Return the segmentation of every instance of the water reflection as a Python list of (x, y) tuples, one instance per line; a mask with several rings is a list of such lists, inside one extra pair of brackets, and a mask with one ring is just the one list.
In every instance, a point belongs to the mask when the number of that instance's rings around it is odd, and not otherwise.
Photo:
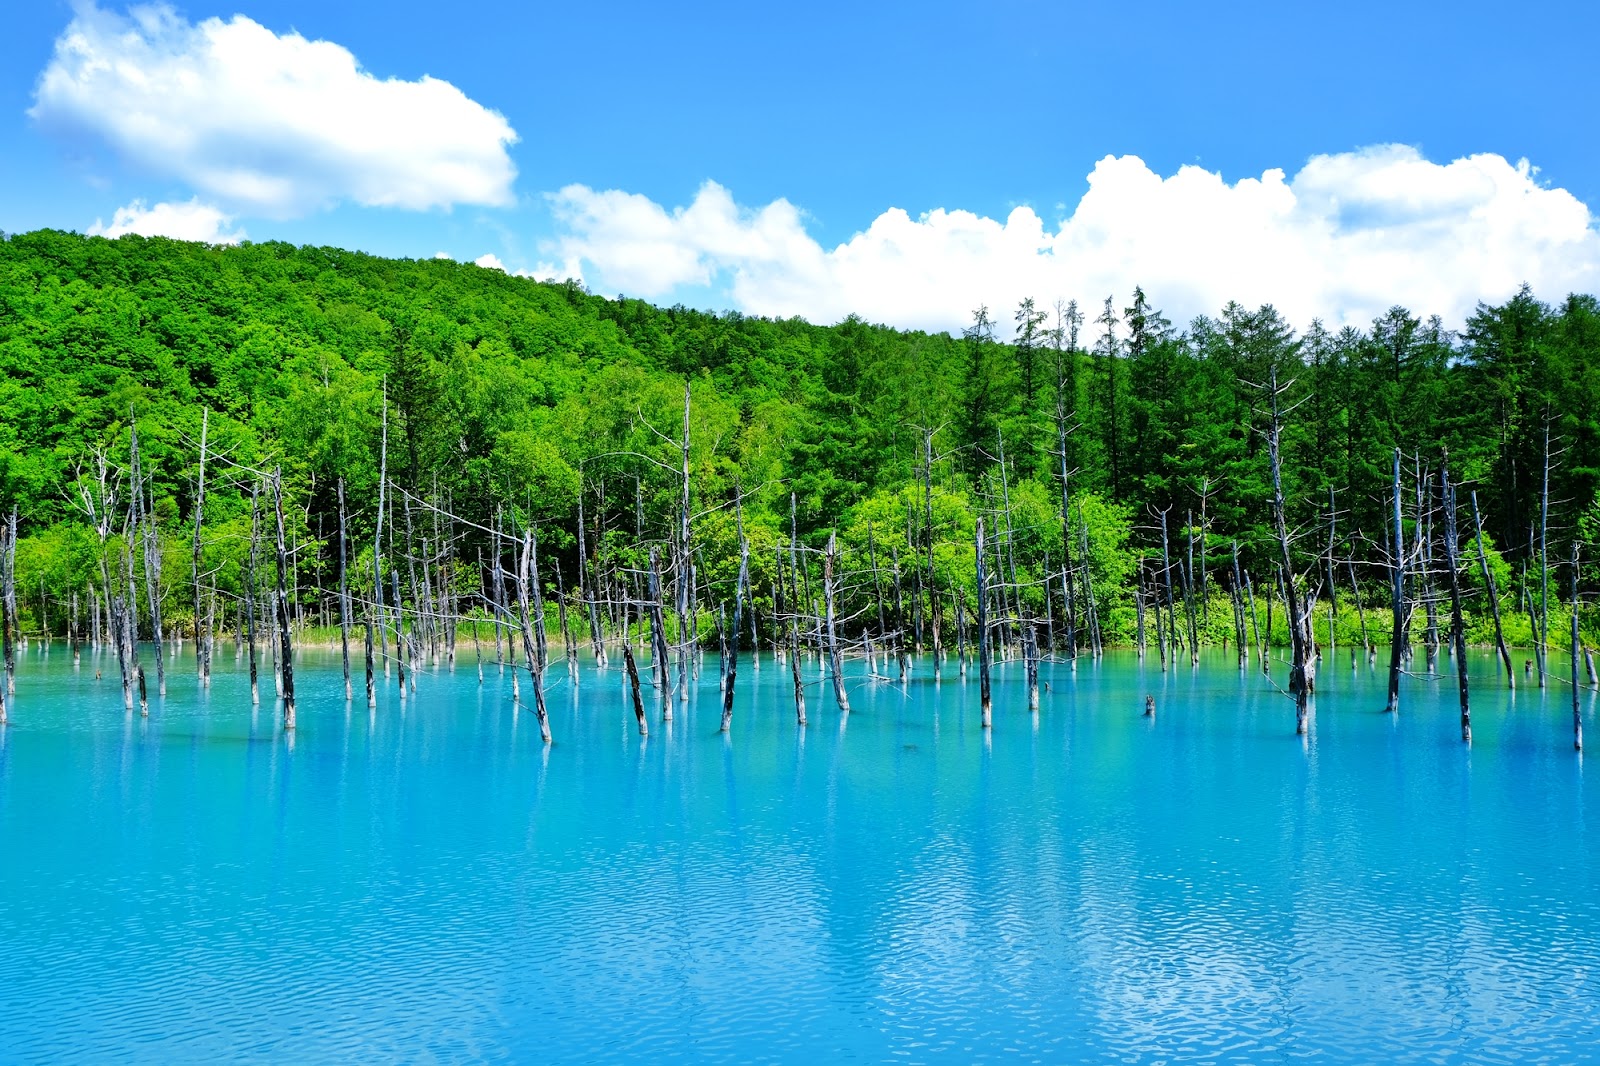
[(83, 669), (41, 653), (25, 656), (10, 728), (0, 731), (0, 982), (10, 992), (0, 1045), (20, 1058), (397, 1058), (628, 1059), (1041, 1058), (1260, 1062), (1311, 1053), (1331, 1061), (1575, 1061), (1600, 1038), (1591, 1004), (1600, 987), (1598, 863), (1586, 815), (1595, 788), (1570, 744), (1570, 695), (1500, 688), (1492, 657), (1474, 655), (1474, 745), (1460, 744), (1454, 686), (1406, 678), (1402, 716), (1383, 715), (1384, 669), (1321, 672), (1310, 737), (1294, 737), (1292, 704), (1258, 671), (1227, 655), (1165, 671), (1130, 654), (1042, 666), (1040, 713), (1028, 713), (1020, 664), (998, 671), (994, 729), (978, 728), (976, 681), (935, 685), (930, 663), (915, 662), (906, 686), (851, 673), (852, 715), (838, 714), (822, 662), (806, 670), (811, 729), (796, 728), (788, 665), (741, 669), (732, 735), (722, 734), (714, 666), (666, 722), (652, 703), (652, 736), (639, 737), (621, 671), (582, 670), (564, 699), (550, 689), (556, 745), (542, 745), (501, 670), (424, 671), (403, 703), (391, 678), (363, 717), (343, 697), (337, 653), (300, 664), (300, 728), (285, 735), (274, 702), (253, 708), (242, 663), (200, 694), (182, 657), (148, 720), (125, 712), (115, 671), (88, 649)]

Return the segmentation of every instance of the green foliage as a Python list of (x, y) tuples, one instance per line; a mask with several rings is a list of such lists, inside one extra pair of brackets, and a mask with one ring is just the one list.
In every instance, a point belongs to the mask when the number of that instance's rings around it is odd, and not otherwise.
[[(1549, 438), (1553, 538), (1584, 545), (1586, 589), (1600, 585), (1600, 303), (1585, 295), (1547, 306), (1525, 289), (1500, 307), (1480, 306), (1460, 336), (1394, 307), (1365, 330), (1292, 329), (1273, 308), (1234, 305), (1175, 330), (1144, 293), (1054, 308), (979, 309), (962, 337), (893, 330), (852, 317), (832, 326), (652, 306), (445, 261), (386, 260), (347, 251), (272, 243), (217, 247), (129, 236), (115, 241), (44, 230), (0, 241), (0, 503), (20, 509), (19, 598), (61, 606), (98, 579), (101, 546), (75, 486), (101, 460), (124, 467), (135, 420), (163, 544), (165, 608), (176, 621), (191, 614), (189, 561), (203, 411), (208, 435), (204, 578), (226, 596), (240, 592), (248, 549), (251, 490), (264, 470), (283, 467), (300, 567), (331, 582), (336, 566), (337, 482), (346, 487), (352, 584), (367, 593), (380, 466), (387, 465), (391, 492), (430, 498), (466, 520), (468, 543), (497, 518), (539, 523), (543, 547), (571, 582), (580, 495), (594, 553), (625, 568), (645, 565), (637, 540), (666, 541), (680, 521), (684, 386), (688, 384), (694, 534), (715, 596), (727, 596), (737, 568), (731, 501), (741, 491), (756, 595), (768, 598), (792, 524), (813, 553), (837, 529), (847, 567), (900, 565), (941, 590), (972, 589), (972, 533), (979, 514), (999, 530), (997, 455), (1005, 448), (1014, 563), (1031, 610), (1045, 606), (1040, 586), (1089, 530), (1089, 573), (1109, 640), (1131, 639), (1135, 615), (1131, 586), (1140, 556), (1160, 552), (1150, 515), (1166, 512), (1171, 537), (1204, 514), (1209, 573), (1231, 572), (1231, 541), (1263, 588), (1277, 559), (1269, 528), (1259, 385), (1271, 369), (1292, 385), (1284, 441), (1285, 488), (1307, 570), (1321, 551), (1332, 491), (1340, 558), (1353, 557), (1369, 604), (1382, 595), (1390, 453), (1405, 450), (1408, 477), (1447, 450), (1456, 482), (1481, 496), (1490, 564), (1510, 624), (1524, 587), (1529, 529), (1537, 520)], [(1464, 571), (1475, 619), (1483, 598), (1474, 545), (1462, 516)], [(1073, 543), (1063, 544), (1059, 443), (1071, 478)], [(933, 429), (932, 468), (923, 470), (923, 429)], [(107, 524), (112, 552), (121, 515)]]

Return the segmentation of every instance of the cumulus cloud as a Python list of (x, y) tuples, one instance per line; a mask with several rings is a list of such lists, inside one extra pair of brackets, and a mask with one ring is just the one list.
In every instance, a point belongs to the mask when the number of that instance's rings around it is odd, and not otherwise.
[(450, 83), (426, 76), (416, 81), (377, 78), (361, 68), (353, 54), (339, 44), (272, 32), (243, 15), (191, 24), (166, 5), (134, 8), (126, 18), (89, 5), (78, 8), (39, 80), (30, 114), (45, 127), (102, 138), (125, 160), (151, 173), (181, 180), (208, 198), (243, 211), (282, 218), (343, 202), (410, 209), (509, 204), (516, 171), (505, 149), (518, 138), (503, 116), (475, 102)]
[(139, 199), (115, 211), (110, 226), (98, 219), (88, 230), (89, 234), (115, 238), (129, 233), (147, 236), (164, 236), (187, 241), (198, 241), (213, 244), (236, 244), (247, 236), (243, 229), (233, 227), (233, 218), (213, 205), (202, 203), (197, 198), (183, 203), (160, 202), (148, 207)]
[(1365, 324), (1396, 302), (1459, 325), (1479, 299), (1502, 300), (1524, 280), (1549, 297), (1600, 288), (1600, 234), (1587, 207), (1565, 190), (1540, 184), (1532, 167), (1489, 153), (1437, 164), (1409, 146), (1390, 145), (1312, 158), (1292, 179), (1277, 168), (1230, 184), (1217, 174), (1189, 165), (1164, 178), (1133, 156), (1103, 158), (1089, 176), (1089, 190), (1053, 229), (1031, 208), (1019, 207), (1002, 221), (961, 210), (936, 210), (915, 218), (893, 207), (843, 244), (826, 249), (807, 233), (801, 212), (786, 200), (747, 210), (716, 183), (706, 183), (689, 206), (669, 210), (640, 195), (571, 185), (550, 197), (561, 232), (551, 245), (569, 263), (586, 264), (600, 287), (663, 299), (682, 286), (725, 286), (730, 302), (746, 312), (832, 321), (851, 313), (904, 327), (959, 329), (981, 302), (1002, 313), (1026, 297), (1097, 302), (1109, 293), (1124, 299), (1137, 283), (1179, 323), (1196, 314), (1214, 314), (1230, 299), (1250, 306), (1271, 302), (1297, 323)]

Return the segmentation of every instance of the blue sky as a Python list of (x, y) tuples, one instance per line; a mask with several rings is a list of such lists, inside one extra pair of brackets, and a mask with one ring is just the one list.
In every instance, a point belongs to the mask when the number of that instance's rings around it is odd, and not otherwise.
[[(1589, 49), (1600, 30), (1600, 7), (1574, 4), (1339, 4), (980, 4), (640, 5), (230, 2), (172, 7), (160, 32), (129, 18), (126, 5), (13, 4), (0, 23), (0, 230), (115, 228), (115, 212), (138, 203), (148, 229), (227, 219), (210, 236), (333, 244), (404, 256), (492, 257), (507, 269), (579, 274), (596, 290), (829, 320), (851, 309), (898, 324), (953, 327), (980, 301), (1004, 307), (1022, 296), (1095, 302), (1142, 282), (1181, 319), (1230, 299), (1277, 302), (1296, 317), (1359, 321), (1397, 299), (1450, 318), (1526, 278), (1548, 298), (1600, 286), (1592, 205), (1600, 203), (1595, 80)], [(366, 132), (399, 114), (395, 148), (329, 164), (326, 147), (348, 139), (338, 128), (285, 131), (271, 122), (308, 99), (261, 102), (278, 89), (203, 59), (205, 19), (258, 23), (264, 51), (295, 35), (342, 48), (377, 82), (439, 79), (462, 95), (433, 127), (408, 128), (402, 99), (350, 110)], [(155, 46), (111, 57), (131, 65), (192, 61), (229, 84), (163, 102), (155, 121), (175, 129), (199, 121), (193, 155), (177, 162), (167, 143), (139, 144), (139, 111), (116, 83), (78, 73), (72, 93), (39, 94), (68, 26), (96, 27), (98, 56), (143, 32)], [(451, 186), (461, 153), (441, 147), (437, 169), (417, 179), (396, 160), (494, 111), (517, 139), (496, 138), (489, 122), (467, 153), (483, 173)], [(214, 176), (230, 156), (293, 192), (268, 196)], [(382, 181), (427, 187), (394, 203), (356, 171)], [(155, 204), (190, 205), (182, 220), (149, 212)]]

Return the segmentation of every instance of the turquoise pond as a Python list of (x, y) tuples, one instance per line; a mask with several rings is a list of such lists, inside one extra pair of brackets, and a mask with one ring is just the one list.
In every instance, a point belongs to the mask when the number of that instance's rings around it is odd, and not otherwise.
[[(1406, 679), (1400, 715), (1383, 715), (1383, 670), (1324, 664), (1309, 740), (1293, 736), (1293, 707), (1256, 672), (1243, 675), (1222, 656), (1169, 674), (1127, 652), (1046, 667), (1042, 712), (1026, 712), (1020, 665), (1000, 668), (992, 736), (978, 728), (977, 683), (919, 662), (907, 687), (873, 682), (851, 663), (852, 714), (843, 719), (809, 663), (811, 725), (796, 729), (787, 668), (743, 661), (732, 736), (721, 736), (714, 655), (691, 702), (640, 739), (617, 670), (551, 674), (551, 748), (491, 665), (481, 688), (471, 660), (421, 677), (417, 695), (401, 704), (389, 682), (374, 711), (344, 702), (335, 655), (307, 652), (299, 665), (300, 729), (285, 738), (268, 695), (253, 709), (230, 647), (209, 693), (197, 697), (191, 660), (176, 659), (147, 720), (124, 711), (112, 661), (26, 648), (0, 743), (0, 1061), (965, 1061), (1570, 1063), (1600, 1056), (1600, 826), (1600, 769), (1572, 751), (1570, 687), (1505, 691), (1490, 657), (1474, 654), (1475, 743), (1459, 742), (1453, 680)], [(1160, 706), (1154, 722), (1140, 715), (1147, 691)]]

